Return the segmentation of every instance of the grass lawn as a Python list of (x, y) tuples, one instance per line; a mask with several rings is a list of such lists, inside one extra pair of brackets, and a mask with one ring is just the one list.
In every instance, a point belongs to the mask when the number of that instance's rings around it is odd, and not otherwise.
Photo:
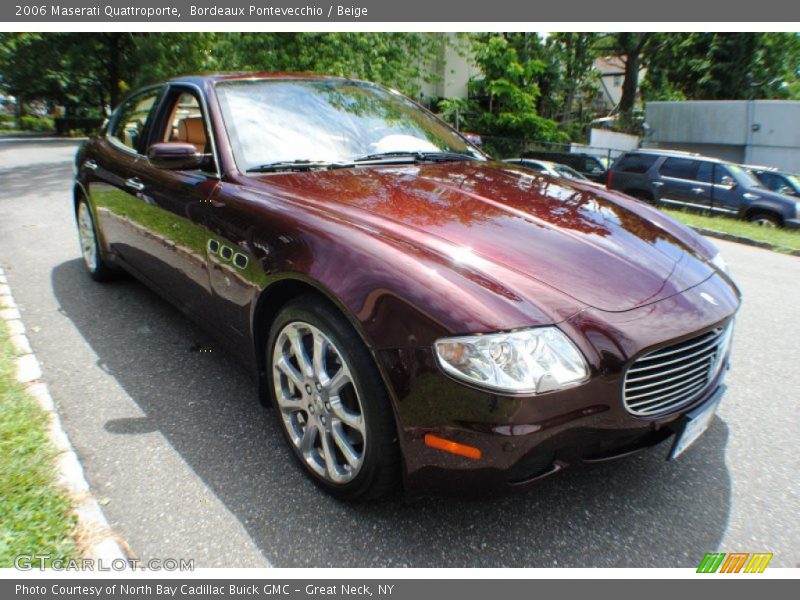
[(800, 231), (793, 231), (782, 229), (761, 227), (742, 220), (727, 217), (711, 216), (669, 209), (661, 209), (666, 213), (688, 225), (710, 229), (717, 231), (740, 236), (793, 249), (800, 249)]
[(70, 501), (55, 485), (54, 450), (47, 435), (48, 416), (35, 400), (28, 396), (14, 378), (15, 369), (14, 350), (9, 340), (5, 323), (0, 319), (0, 567), (13, 567), (15, 556), (22, 554), (46, 554), (65, 559), (77, 557), (79, 553), (74, 540), (75, 524)]

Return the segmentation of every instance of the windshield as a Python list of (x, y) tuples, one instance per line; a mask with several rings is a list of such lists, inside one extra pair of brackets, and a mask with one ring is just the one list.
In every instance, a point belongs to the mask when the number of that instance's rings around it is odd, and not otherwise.
[(800, 176), (796, 175), (787, 175), (787, 178), (792, 185), (793, 185), (796, 190), (800, 192)]
[(562, 165), (554, 165), (554, 170), (560, 175), (567, 178), (571, 179), (584, 180), (588, 180), (585, 176), (570, 167)]
[(237, 166), (241, 171), (256, 170), (260, 166), (283, 162), (312, 161), (316, 163), (348, 163), (363, 157), (376, 154), (449, 152), (464, 153), (482, 160), (484, 156), (446, 124), (422, 110), (403, 96), (372, 84), (342, 80), (262, 80), (226, 80), (217, 84), (216, 89)]

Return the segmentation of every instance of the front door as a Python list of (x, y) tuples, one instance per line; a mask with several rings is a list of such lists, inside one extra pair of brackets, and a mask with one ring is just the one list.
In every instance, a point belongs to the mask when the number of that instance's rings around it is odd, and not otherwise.
[(139, 227), (139, 267), (143, 274), (165, 294), (185, 310), (205, 321), (210, 317), (211, 294), (206, 259), (208, 236), (205, 219), (208, 202), (219, 182), (209, 136), (206, 116), (196, 93), (186, 88), (170, 85), (148, 138), (149, 143), (172, 141), (188, 142), (195, 145), (198, 152), (207, 154), (212, 157), (204, 169), (185, 171), (156, 168), (145, 157), (137, 166), (137, 178), (140, 185), (137, 195), (141, 202), (136, 216)]

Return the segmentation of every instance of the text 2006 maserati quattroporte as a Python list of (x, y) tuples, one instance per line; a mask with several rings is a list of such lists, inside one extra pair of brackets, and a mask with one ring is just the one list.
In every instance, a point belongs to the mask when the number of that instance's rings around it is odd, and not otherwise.
[(519, 488), (576, 464), (608, 460), (672, 439), (670, 456), (677, 456), (705, 430), (720, 400), (739, 293), (714, 247), (686, 228), (638, 200), (576, 181), (549, 177), (491, 159), (452, 128), (415, 103), (382, 86), (348, 79), (280, 74), (236, 74), (179, 78), (141, 89), (125, 100), (98, 134), (78, 150), (74, 202), (83, 257), (93, 279), (101, 280), (124, 268), (203, 324), (254, 369), (263, 401), (271, 404), (288, 443), (311, 478), (329, 492), (347, 499), (374, 498), (401, 486), (411, 493)]

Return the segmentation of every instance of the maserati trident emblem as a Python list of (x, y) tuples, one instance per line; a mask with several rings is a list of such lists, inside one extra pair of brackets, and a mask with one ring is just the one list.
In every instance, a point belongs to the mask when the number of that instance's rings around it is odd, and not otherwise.
[(702, 298), (711, 304), (715, 306), (719, 306), (718, 302), (714, 297), (709, 294), (705, 292), (701, 292), (700, 295)]

